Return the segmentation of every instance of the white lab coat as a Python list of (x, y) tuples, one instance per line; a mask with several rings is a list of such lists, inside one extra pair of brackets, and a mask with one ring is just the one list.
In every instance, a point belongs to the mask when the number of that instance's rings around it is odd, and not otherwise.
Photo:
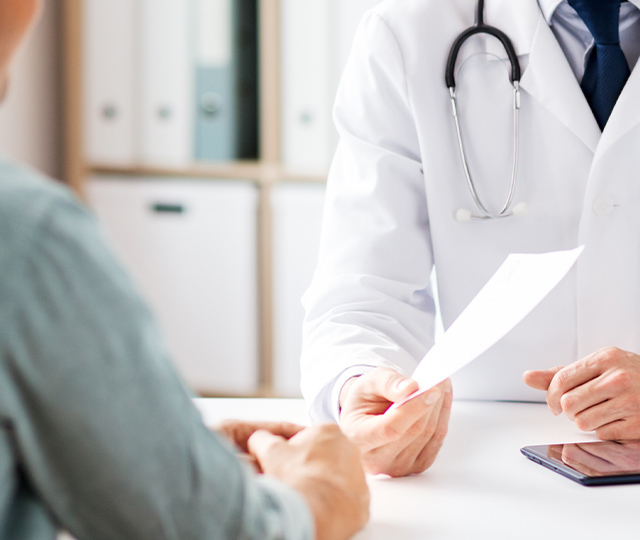
[[(449, 326), (511, 252), (543, 252), (587, 246), (575, 269), (514, 331), (454, 378), (454, 395), (459, 398), (501, 400), (544, 400), (544, 394), (527, 388), (521, 378), (523, 370), (564, 365), (609, 344), (640, 353), (640, 71), (634, 70), (602, 134), (571, 69), (535, 0), (486, 0), (485, 20), (511, 37), (523, 69), (519, 174), (514, 203), (526, 202), (530, 211), (524, 216), (497, 220), (460, 222), (454, 216), (461, 207), (477, 212), (464, 178), (444, 75), (448, 52), (455, 37), (474, 22), (475, 0), (387, 0), (364, 16), (338, 94), (334, 115), (341, 139), (330, 174), (318, 268), (304, 302), (307, 313), (302, 361), (303, 391), (315, 419), (335, 416), (337, 390), (345, 378), (370, 366), (388, 365), (409, 374), (433, 343), (434, 307), (428, 279), (435, 264), (444, 328)], [(463, 47), (457, 66), (459, 111), (471, 169), (483, 201), (497, 211), (507, 197), (512, 156), (512, 92), (506, 55), (494, 38), (477, 37)]]

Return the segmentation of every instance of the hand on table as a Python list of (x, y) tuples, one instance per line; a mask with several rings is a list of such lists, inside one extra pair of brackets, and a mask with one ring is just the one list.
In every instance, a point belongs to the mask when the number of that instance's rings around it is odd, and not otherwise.
[(548, 456), (564, 463), (578, 471), (589, 476), (599, 476), (616, 473), (620, 471), (629, 472), (640, 471), (640, 441), (625, 441), (620, 443), (609, 442), (604, 445), (600, 443), (596, 444), (591, 443), (579, 444), (551, 445), (548, 450)]
[(248, 440), (248, 448), (266, 474), (273, 475), (300, 492), (308, 502), (315, 519), (317, 540), (347, 540), (365, 525), (369, 516), (369, 493), (358, 450), (342, 433), (336, 424), (324, 424), (305, 429), (288, 439), (264, 430), (255, 431)]
[(523, 376), (525, 383), (534, 388), (547, 391), (547, 402), (552, 412), (557, 415), (563, 412), (583, 431), (595, 431), (598, 437), (604, 440), (627, 439), (640, 439), (640, 356), (611, 346), (600, 350), (568, 366), (536, 371), (526, 371)]
[(391, 369), (378, 368), (366, 374), (348, 380), (340, 394), (341, 411), (340, 421), (343, 431), (361, 451), (365, 470), (371, 474), (386, 474), (395, 477), (421, 473), (432, 465), (442, 445), (447, 432), (452, 400), (451, 382), (447, 380), (428, 392), (391, 411), (387, 410), (393, 403), (403, 400), (418, 389), (418, 383)]
[(249, 438), (258, 430), (264, 430), (288, 440), (305, 428), (301, 426), (289, 423), (271, 422), (249, 422), (233, 420), (226, 420), (214, 429), (214, 430), (223, 435), (238, 447), (244, 460), (254, 467), (257, 472), (262, 472), (260, 465), (253, 455), (249, 454), (248, 443)]

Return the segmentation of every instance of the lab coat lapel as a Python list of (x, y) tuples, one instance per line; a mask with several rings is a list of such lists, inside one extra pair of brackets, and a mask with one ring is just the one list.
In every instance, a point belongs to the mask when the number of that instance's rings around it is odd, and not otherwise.
[(521, 80), (521, 88), (540, 103), (557, 118), (595, 154), (601, 137), (601, 132), (577, 80), (559, 44), (538, 8), (536, 27), (528, 63)]
[(640, 70), (636, 67), (632, 73), (621, 94), (602, 133), (602, 137), (593, 161), (595, 162), (628, 132), (640, 123), (640, 107), (638, 104), (638, 96), (640, 92)]

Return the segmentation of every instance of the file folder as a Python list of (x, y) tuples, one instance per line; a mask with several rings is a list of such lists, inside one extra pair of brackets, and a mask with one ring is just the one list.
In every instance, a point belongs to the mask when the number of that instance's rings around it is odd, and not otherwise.
[(281, 0), (282, 54), (282, 79), (281, 83), (282, 119), (282, 160), (285, 167), (293, 172), (320, 174), (327, 174), (339, 138), (333, 124), (332, 111), (338, 84), (359, 22), (366, 11), (378, 4), (380, 0)]
[(282, 59), (281, 99), (282, 105), (282, 160), (285, 167), (294, 172), (323, 174), (327, 171), (337, 143), (337, 135), (333, 125), (331, 113), (337, 85), (337, 28), (338, 2), (348, 0), (281, 0)]
[(136, 67), (136, 2), (132, 0), (85, 0), (83, 13), (84, 73), (84, 123), (86, 159), (92, 164), (104, 164), (120, 166), (132, 166), (136, 159), (135, 110), (134, 97), (134, 75)]
[[(192, 61), (191, 2), (186, 0), (135, 0), (141, 5), (138, 32), (138, 72), (139, 88), (137, 104), (140, 128), (140, 159), (144, 165), (179, 167), (188, 165), (192, 162), (193, 134), (193, 123), (191, 108), (193, 82)], [(107, 4), (113, 0), (101, 0)]]
[(195, 66), (196, 79), (194, 104), (195, 130), (195, 156), (196, 160), (211, 161), (246, 159), (256, 159), (258, 155), (258, 91), (257, 0), (196, 0), (195, 17), (197, 22)]

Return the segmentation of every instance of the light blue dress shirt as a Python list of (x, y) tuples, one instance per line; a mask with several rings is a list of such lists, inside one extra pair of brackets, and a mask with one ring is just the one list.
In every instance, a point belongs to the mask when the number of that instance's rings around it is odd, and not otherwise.
[(0, 540), (52, 540), (61, 526), (80, 540), (243, 539), (311, 539), (314, 534), (312, 517), (303, 497), (275, 479), (255, 475), (239, 462), (232, 447), (205, 427), (184, 386), (173, 369), (154, 320), (126, 274), (108, 250), (95, 220), (64, 187), (0, 160)]
[[(566, 0), (538, 0), (542, 12), (547, 22), (550, 26), (579, 82), (581, 82), (588, 59), (594, 44), (593, 37), (583, 21)], [(622, 49), (630, 69), (632, 71), (640, 56), (640, 0), (630, 0), (621, 4), (620, 17), (620, 40)]]

